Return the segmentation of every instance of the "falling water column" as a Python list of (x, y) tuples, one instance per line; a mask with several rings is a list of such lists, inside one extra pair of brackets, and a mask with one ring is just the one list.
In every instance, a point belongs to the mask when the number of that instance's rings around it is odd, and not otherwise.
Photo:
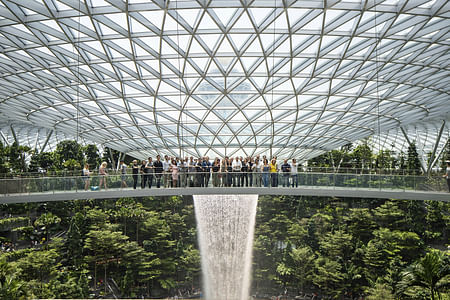
[(249, 296), (251, 276), (252, 253), (255, 219), (258, 195), (194, 195), (194, 203), (199, 239), (205, 299), (212, 300), (246, 300)]

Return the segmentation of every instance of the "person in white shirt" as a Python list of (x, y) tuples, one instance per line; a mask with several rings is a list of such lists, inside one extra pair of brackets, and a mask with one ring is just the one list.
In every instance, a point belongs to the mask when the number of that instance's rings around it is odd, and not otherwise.
[(89, 165), (86, 163), (83, 170), (82, 171), (82, 177), (85, 184), (84, 188), (85, 188), (86, 192), (89, 188), (90, 182), (90, 176)]
[(255, 186), (260, 187), (262, 182), (261, 183), (262, 176), (261, 178), (262, 172), (262, 167), (263, 165), (261, 160), (257, 157), (253, 166), (252, 166), (254, 170), (255, 174), (254, 172), (255, 182)]
[(233, 179), (233, 187), (238, 187), (240, 186), (241, 172), (242, 164), (237, 155), (232, 163)]
[(188, 166), (188, 158), (186, 157), (185, 159), (181, 158), (180, 159), (178, 163), (180, 177), (179, 186), (182, 187), (186, 187), (187, 170)]
[(170, 172), (171, 163), (170, 163), (168, 155), (165, 155), (165, 159), (163, 163), (163, 169), (164, 183), (164, 187), (166, 188), (170, 187), (171, 171)]
[(127, 178), (127, 167), (123, 160), (121, 160), (119, 169), (120, 167), (121, 177), (121, 188), (126, 188), (128, 187), (126, 182)]
[(290, 170), (291, 176), (291, 181), (292, 187), (298, 187), (298, 163), (297, 163), (295, 158), (292, 158), (290, 166), (291, 166)]

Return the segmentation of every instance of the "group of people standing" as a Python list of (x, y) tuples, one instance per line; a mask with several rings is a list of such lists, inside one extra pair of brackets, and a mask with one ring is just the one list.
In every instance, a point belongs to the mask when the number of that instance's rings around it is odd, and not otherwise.
[[(287, 159), (280, 167), (275, 156), (269, 161), (265, 156), (252, 158), (234, 157), (216, 158), (211, 162), (208, 156), (197, 158), (192, 157), (183, 159), (178, 157), (170, 157), (166, 154), (163, 160), (158, 154), (155, 161), (151, 156), (139, 164), (137, 160), (134, 160), (131, 165), (134, 190), (138, 185), (139, 177), (141, 189), (147, 187), (151, 188), (155, 184), (157, 188), (163, 187), (207, 187), (211, 179), (213, 187), (262, 187), (277, 187), (279, 183), (278, 174), (281, 173), (281, 184), (285, 187), (292, 186), (298, 187), (298, 164), (294, 158), (289, 164)], [(126, 167), (121, 162), (122, 177), (126, 174)]]
[[(151, 156), (139, 165), (137, 160), (133, 160), (131, 165), (133, 182), (133, 188), (137, 189), (139, 177), (141, 188), (152, 187), (154, 182), (157, 188), (163, 187), (207, 187), (211, 178), (213, 187), (278, 187), (280, 177), (282, 187), (298, 187), (298, 173), (299, 165), (294, 157), (290, 162), (286, 159), (278, 166), (276, 155), (269, 160), (266, 156), (252, 158), (234, 157), (216, 158), (211, 162), (208, 156), (197, 158), (192, 157), (183, 159), (165, 156), (163, 161), (158, 154), (155, 161)], [(103, 187), (107, 190), (107, 163), (103, 162), (98, 169), (99, 181), (99, 190)], [(121, 188), (127, 188), (128, 166), (121, 160), (119, 167), (121, 178)], [(90, 188), (90, 174), (89, 165), (85, 164), (81, 174), (85, 185), (85, 191)], [(450, 193), (450, 161), (447, 161), (446, 177), (449, 191)]]

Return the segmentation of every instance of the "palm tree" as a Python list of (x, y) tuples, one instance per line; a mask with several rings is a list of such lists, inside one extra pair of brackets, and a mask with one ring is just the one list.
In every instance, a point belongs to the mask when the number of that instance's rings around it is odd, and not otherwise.
[(399, 288), (404, 291), (409, 287), (421, 287), (430, 291), (431, 299), (434, 300), (436, 292), (440, 300), (441, 298), (439, 290), (450, 285), (450, 259), (442, 252), (438, 250), (432, 250), (425, 255), (425, 256), (415, 263), (409, 266), (403, 274), (403, 278), (399, 283)]

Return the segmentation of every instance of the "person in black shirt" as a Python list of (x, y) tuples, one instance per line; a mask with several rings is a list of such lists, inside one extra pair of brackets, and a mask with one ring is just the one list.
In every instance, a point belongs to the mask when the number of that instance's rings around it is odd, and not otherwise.
[(137, 186), (137, 185), (139, 170), (139, 166), (137, 162), (137, 160), (133, 160), (132, 164), (132, 168), (133, 186), (135, 190)]
[(248, 162), (246, 158), (242, 163), (241, 170), (241, 184), (240, 186), (244, 187), (244, 180), (245, 182), (245, 186), (249, 187), (248, 186)]
[(211, 170), (211, 166), (212, 166), (208, 156), (205, 156), (203, 160), (204, 178), (204, 186), (207, 187), (208, 187), (211, 174), (210, 175)]
[(156, 184), (157, 188), (160, 188), (161, 177), (163, 172), (163, 165), (160, 159), (160, 155), (157, 155), (157, 159), (153, 164), (155, 174)]
[(248, 174), (249, 186), (252, 187), (253, 185), (253, 177), (254, 167), (253, 158), (249, 157), (247, 160), (248, 160)]
[(232, 159), (231, 159), (227, 156), (225, 157), (226, 163), (226, 178), (227, 176), (226, 185), (227, 187), (231, 187), (232, 183), (233, 176), (232, 171), (233, 173), (232, 164)]
[(194, 185), (197, 187), (203, 187), (204, 185), (204, 173), (203, 162), (202, 158), (198, 158), (198, 159), (195, 165), (196, 174), (195, 183)]
[(147, 180), (147, 176), (145, 170), (146, 165), (146, 161), (144, 160), (143, 160), (140, 168), (141, 178), (141, 187), (142, 189), (145, 188)]

